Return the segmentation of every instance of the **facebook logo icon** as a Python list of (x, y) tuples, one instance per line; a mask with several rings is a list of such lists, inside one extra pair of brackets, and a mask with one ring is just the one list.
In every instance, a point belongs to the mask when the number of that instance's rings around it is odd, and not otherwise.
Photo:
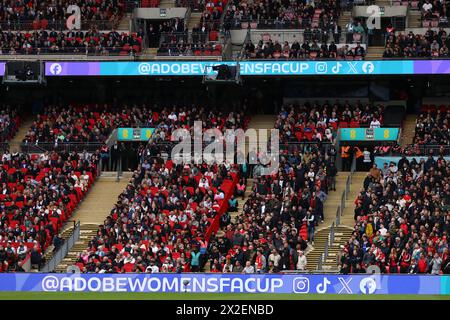
[(58, 63), (54, 63), (52, 64), (51, 64), (49, 69), (51, 74), (54, 75), (59, 75), (62, 71), (62, 66)]
[(376, 281), (372, 278), (365, 278), (360, 281), (360, 289), (362, 293), (367, 294), (373, 294), (375, 291), (377, 286)]

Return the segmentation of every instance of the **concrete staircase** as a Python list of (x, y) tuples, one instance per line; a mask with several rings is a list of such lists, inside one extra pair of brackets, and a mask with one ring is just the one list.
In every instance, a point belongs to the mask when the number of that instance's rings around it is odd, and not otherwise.
[(126, 13), (121, 20), (118, 26), (117, 25), (117, 30), (118, 32), (122, 32), (127, 31), (128, 33), (131, 29), (131, 13)]
[(188, 29), (190, 33), (194, 27), (200, 24), (202, 13), (200, 12), (192, 12), (190, 16), (190, 18), (188, 22)]
[(16, 153), (15, 152), (20, 152), (20, 146), (22, 142), (29, 130), (35, 119), (33, 116), (29, 116), (22, 121), (21, 125), (13, 138), (9, 143), (10, 147), (10, 152)]
[(159, 6), (159, 8), (164, 9), (176, 7), (176, 1), (174, 0), (161, 0)]
[(339, 206), (342, 194), (344, 191), (349, 172), (339, 172), (336, 178), (336, 191), (330, 191), (326, 200), (324, 204), (324, 223), (319, 222), (319, 225), (316, 230), (315, 237), (314, 245), (311, 245), (310, 249), (306, 255), (307, 259), (307, 270), (312, 271), (317, 269), (318, 262), (320, 257), (323, 253), (325, 249), (326, 238), (327, 239), (330, 232), (330, 228), (336, 217), (336, 211), (338, 206)]
[(403, 147), (413, 143), (413, 141), (415, 133), (416, 119), (416, 115), (410, 114), (409, 116), (408, 114), (403, 124), (401, 140), (401, 144)]
[(354, 225), (354, 212), (355, 206), (354, 202), (363, 187), (363, 183), (366, 176), (367, 176), (367, 172), (355, 172), (352, 177), (352, 183), (349, 191), (348, 198), (346, 201), (342, 216), (340, 220), (341, 223), (340, 226), (345, 226), (349, 227), (353, 229)]
[[(60, 272), (64, 272), (69, 265), (73, 265), (78, 254), (88, 248), (89, 241), (96, 235), (99, 225), (103, 224), (104, 220), (109, 214), (114, 205), (117, 201), (118, 196), (123, 192), (131, 178), (132, 172), (124, 172), (122, 176), (118, 182), (116, 181), (117, 177), (117, 172), (103, 172), (91, 189), (85, 199), (80, 204), (72, 217), (72, 220), (80, 221), (81, 226), (80, 237), (68, 254), (61, 262), (58, 266), (55, 271)], [(67, 238), (71, 234), (69, 229), (74, 227), (70, 225), (60, 233)]]
[[(334, 241), (332, 245), (328, 247), (328, 258), (324, 261), (322, 266), (322, 270), (327, 271), (337, 271), (337, 255), (340, 249), (340, 246), (346, 242), (350, 237), (353, 230), (345, 226), (341, 226), (334, 229), (335, 233)], [(307, 271), (313, 271), (317, 270), (319, 260), (322, 255), (324, 251), (325, 245), (329, 240), (330, 228), (324, 228), (316, 232), (315, 236), (314, 249), (307, 254)]]
[(384, 46), (369, 46), (368, 49), (367, 53), (365, 57), (365, 60), (374, 60), (382, 58), (385, 48)]
[[(255, 115), (251, 120), (248, 126), (249, 129), (255, 129), (258, 134), (258, 140), (259, 138), (259, 130), (273, 130), (277, 115)], [(242, 213), (243, 206), (248, 199), (251, 194), (253, 186), (253, 179), (248, 177), (245, 193), (244, 200), (238, 199), (239, 204), (238, 205), (238, 211), (231, 213), (231, 221), (235, 221), (233, 220)], [(254, 147), (249, 145), (249, 141), (246, 139), (245, 143), (246, 145), (245, 149), (247, 155), (250, 150)], [(270, 138), (270, 133), (269, 131), (266, 138)]]
[[(363, 182), (367, 174), (366, 172), (355, 172), (352, 177), (352, 182), (349, 191), (348, 198), (345, 202), (345, 207), (340, 220), (340, 225), (334, 227), (334, 241), (328, 248), (328, 257), (323, 262), (322, 271), (338, 271), (338, 264), (337, 257), (342, 245), (349, 239), (352, 233), (354, 225), (354, 202), (361, 189), (363, 186)], [(325, 246), (329, 238), (332, 223), (335, 221), (337, 208), (340, 204), (343, 191), (345, 190), (347, 178), (349, 174), (348, 172), (338, 172), (336, 187), (337, 191), (331, 191), (324, 205), (324, 213), (325, 219), (322, 227), (318, 228), (315, 234), (315, 239), (313, 249), (307, 253), (307, 270), (313, 271), (317, 269), (319, 260), (325, 250)]]
[(338, 20), (338, 24), (341, 28), (341, 36), (340, 43), (345, 43), (346, 41), (346, 30), (347, 30), (346, 26), (349, 22), (350, 21), (352, 16), (352, 12), (350, 11), (341, 11), (341, 13)]
[(250, 196), (252, 192), (253, 183), (253, 179), (249, 178), (247, 179), (247, 183), (244, 195), (244, 199), (240, 198), (238, 200), (238, 208), (237, 212), (231, 212), (230, 214), (232, 223), (243, 211), (243, 207), (246, 202)]
[(422, 26), (421, 15), (421, 11), (419, 10), (410, 10), (408, 11), (407, 22), (407, 27), (410, 28), (421, 28)]

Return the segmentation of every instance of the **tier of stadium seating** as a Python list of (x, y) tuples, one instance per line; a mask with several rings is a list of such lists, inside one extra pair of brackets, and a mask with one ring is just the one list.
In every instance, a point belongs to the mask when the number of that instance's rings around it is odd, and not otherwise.
[(165, 135), (155, 134), (148, 146), (140, 165), (133, 175), (132, 179), (124, 192), (120, 195), (117, 203), (99, 230), (99, 235), (90, 242), (90, 247), (77, 257), (77, 264), (83, 272), (173, 272), (200, 271), (200, 264), (191, 267), (190, 258), (193, 251), (205, 254), (210, 236), (218, 230), (221, 215), (227, 210), (228, 200), (232, 196), (239, 177), (239, 167), (235, 165), (205, 165), (174, 164), (172, 160), (165, 161), (161, 158), (155, 157), (164, 141), (169, 142), (172, 131), (182, 125), (186, 129), (192, 128), (192, 120), (203, 120), (204, 129), (215, 127), (223, 129), (228, 128), (245, 128), (250, 120), (242, 114), (230, 113), (226, 118), (215, 112), (207, 112), (201, 109), (189, 111), (172, 112), (161, 122), (168, 130)]
[(360, 44), (354, 47), (350, 47), (347, 45), (337, 47), (334, 43), (328, 44), (324, 43), (322, 44), (315, 40), (311, 42), (306, 41), (302, 44), (296, 41), (291, 44), (285, 41), (283, 45), (277, 41), (273, 42), (272, 40), (265, 42), (261, 39), (256, 46), (251, 42), (247, 43), (244, 48), (244, 59), (308, 59), (312, 60), (317, 59), (355, 60), (360, 60), (364, 59), (365, 54), (365, 50)]
[[(218, 166), (207, 167), (203, 166), (175, 165), (169, 160), (164, 164), (152, 163), (146, 168), (144, 163), (139, 167), (127, 188), (120, 196), (116, 205), (99, 231), (99, 236), (90, 241), (90, 248), (78, 256), (77, 265), (85, 272), (175, 272), (179, 267), (183, 273), (191, 270), (189, 261), (192, 251), (204, 250), (209, 235), (213, 232), (219, 217), (226, 209), (228, 199), (232, 194), (237, 177), (235, 173)], [(198, 187), (198, 181), (205, 176), (211, 184), (209, 188)]]
[(313, 242), (314, 229), (323, 218), (323, 203), (329, 190), (333, 188), (331, 181), (336, 172), (334, 165), (334, 159), (325, 154), (321, 149), (314, 145), (309, 152), (292, 155), (286, 155), (281, 158), (280, 165), (272, 175), (258, 176), (258, 167), (254, 167), (254, 184), (252, 188), (252, 193), (244, 205), (242, 212), (238, 213), (234, 221), (230, 221), (223, 224), (223, 237), (216, 239), (211, 239), (209, 260), (211, 272), (273, 273), (288, 270), (306, 271), (306, 258), (304, 254), (309, 242)]
[(39, 143), (66, 143), (77, 142), (84, 143), (88, 142), (103, 143), (116, 127), (134, 127), (138, 126), (149, 127), (158, 127), (158, 133), (164, 137), (170, 137), (171, 131), (181, 125), (192, 125), (192, 121), (208, 121), (209, 126), (216, 126), (221, 129), (233, 125), (240, 127), (244, 126), (248, 121), (243, 112), (225, 114), (221, 112), (213, 112), (201, 107), (192, 109), (187, 107), (161, 107), (156, 105), (122, 106), (114, 108), (109, 105), (88, 104), (80, 105), (67, 105), (48, 105), (37, 115), (37, 119), (30, 128), (23, 141), (28, 144)]
[(141, 123), (148, 123), (152, 117), (152, 113), (144, 107), (136, 107), (128, 109), (120, 109), (113, 110), (109, 105), (48, 105), (38, 115), (25, 137), (23, 142), (28, 144), (39, 143), (83, 143), (87, 142), (102, 143), (108, 138), (114, 128), (118, 126), (131, 127)]
[[(12, 247), (18, 247), (22, 241), (28, 247), (37, 247), (40, 254), (52, 243), (53, 237), (57, 235), (63, 223), (68, 220), (77, 205), (83, 198), (96, 176), (99, 157), (98, 153), (82, 158), (77, 153), (46, 153), (39, 156), (18, 153), (14, 154), (5, 151), (2, 156), (0, 167), (0, 182), (1, 186), (0, 203), (0, 246), (7, 246), (10, 241)], [(3, 257), (0, 267), (0, 272), (15, 270), (17, 263), (28, 258), (28, 252), (22, 255), (10, 250), (8, 254)], [(32, 264), (40, 264), (32, 259)]]
[(340, 260), (341, 273), (351, 273), (365, 272), (368, 267), (374, 265), (378, 266), (383, 273), (425, 273), (440, 274), (445, 266), (450, 267), (450, 258), (448, 254), (448, 236), (450, 231), (447, 188), (449, 181), (450, 165), (442, 156), (435, 160), (430, 155), (425, 162), (409, 161), (405, 158), (401, 159), (398, 164), (392, 163), (380, 169), (373, 167), (364, 181), (363, 189), (355, 200), (356, 207), (354, 211), (355, 227), (351, 238), (344, 247)]
[(202, 22), (198, 26), (194, 26), (192, 30), (189, 32), (183, 22), (179, 22), (179, 24), (175, 24), (176, 20), (170, 23), (164, 23), (156, 27), (152, 27), (149, 33), (149, 40), (152, 46), (159, 45), (158, 54), (163, 56), (167, 55), (171, 56), (190, 55), (221, 55), (222, 51), (222, 45), (218, 42), (219, 38), (219, 32), (215, 29), (219, 27), (212, 22), (208, 23)]
[(288, 29), (304, 29), (308, 27), (312, 28), (317, 27), (321, 29), (332, 29), (334, 24), (337, 24), (339, 13), (339, 2), (332, 0), (325, 0), (317, 2), (313, 5), (300, 1), (283, 2), (271, 1), (256, 1), (250, 2), (243, 0), (234, 0), (229, 6), (224, 19), (225, 23), (228, 28), (241, 28), (245, 29), (249, 28)]
[(0, 54), (86, 54), (109, 55), (125, 55), (136, 54), (141, 51), (142, 35), (138, 34), (119, 33), (113, 29), (111, 32), (99, 32), (95, 28), (85, 32), (81, 31), (63, 31), (57, 32), (53, 30), (45, 30), (30, 32), (24, 32), (0, 31)]
[(342, 103), (337, 101), (334, 103), (329, 102), (322, 105), (308, 102), (301, 105), (295, 105), (283, 106), (278, 118), (275, 126), (280, 132), (280, 141), (284, 143), (291, 142), (329, 142), (334, 143), (338, 128), (344, 128), (349, 127), (353, 128), (360, 127), (380, 127), (383, 122), (383, 106), (379, 105), (374, 106), (368, 104), (356, 103), (352, 105), (347, 102)]
[(392, 34), (387, 37), (385, 50), (383, 54), (383, 58), (409, 58), (420, 57), (424, 58), (429, 57), (445, 57), (449, 55), (449, 47), (448, 47), (450, 39), (448, 38), (445, 30), (441, 28), (439, 31), (435, 31), (430, 28), (423, 34), (415, 34), (411, 31), (407, 34), (400, 33), (396, 35)]
[(67, 0), (61, 1), (17, 1), (5, 0), (0, 5), (0, 13), (1, 29), (5, 30), (9, 29), (18, 30), (35, 30), (60, 27), (66, 29), (66, 21), (70, 14), (66, 12), (70, 4), (79, 6), (81, 15), (81, 20), (90, 22), (103, 21), (110, 22), (112, 26), (117, 25), (124, 13), (124, 9), (125, 1), (121, 0), (79, 0), (71, 1)]

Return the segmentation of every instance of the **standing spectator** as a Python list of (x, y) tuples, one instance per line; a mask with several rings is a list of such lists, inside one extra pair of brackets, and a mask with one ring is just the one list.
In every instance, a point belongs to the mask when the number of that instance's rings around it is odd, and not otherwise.
[(304, 251), (299, 250), (298, 253), (298, 259), (296, 267), (297, 270), (305, 271), (306, 269), (307, 263), (307, 259), (303, 252)]
[(363, 153), (363, 162), (364, 166), (363, 167), (365, 171), (369, 171), (371, 167), (372, 160), (371, 159), (371, 153), (372, 152), (368, 151), (367, 147), (365, 147)]
[(195, 247), (193, 251), (191, 253), (191, 259), (190, 264), (192, 273), (193, 272), (199, 272), (200, 270), (200, 259), (201, 253), (199, 252), (197, 247)]
[(442, 262), (442, 258), (438, 255), (440, 254), (436, 252), (434, 255), (433, 259), (431, 261), (431, 274), (438, 275), (440, 274)]

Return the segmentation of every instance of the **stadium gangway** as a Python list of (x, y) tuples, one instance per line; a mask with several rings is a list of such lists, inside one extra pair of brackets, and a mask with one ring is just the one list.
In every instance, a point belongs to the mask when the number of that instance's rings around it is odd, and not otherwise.
[(65, 240), (61, 247), (54, 253), (51, 259), (47, 262), (45, 264), (42, 268), (38, 268), (40, 272), (50, 272), (54, 271), (61, 261), (66, 257), (70, 250), (73, 246), (78, 240), (80, 235), (80, 221), (70, 220), (66, 222), (73, 222), (73, 231), (67, 240)]

